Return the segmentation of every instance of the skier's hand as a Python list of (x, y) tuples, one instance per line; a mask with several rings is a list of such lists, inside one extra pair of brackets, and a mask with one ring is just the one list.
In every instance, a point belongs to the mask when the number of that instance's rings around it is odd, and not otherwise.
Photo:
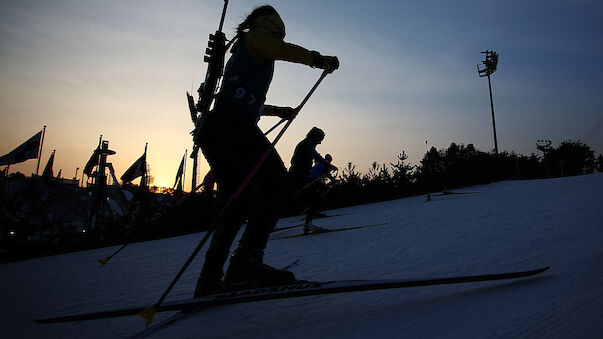
[(339, 68), (339, 61), (337, 57), (335, 56), (322, 56), (319, 52), (313, 51), (314, 58), (312, 67), (316, 67), (322, 69), (323, 69), (329, 74)]
[(280, 119), (290, 120), (294, 119), (298, 112), (298, 110), (290, 107), (284, 107), (269, 105), (265, 105), (263, 110), (262, 115), (269, 116), (276, 116), (282, 118)]
[(277, 107), (275, 111), (276, 114), (279, 118), (283, 119), (290, 120), (294, 119), (297, 114), (296, 110), (290, 107)]

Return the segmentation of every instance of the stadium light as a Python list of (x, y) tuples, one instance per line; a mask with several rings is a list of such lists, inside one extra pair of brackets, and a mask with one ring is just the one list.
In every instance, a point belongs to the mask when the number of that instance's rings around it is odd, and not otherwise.
[(480, 69), (480, 64), (477, 65), (478, 75), (481, 77), (487, 77), (488, 79), (489, 90), (491, 107), (492, 119), (495, 150), (498, 155), (498, 148), (496, 131), (494, 111), (492, 95), (492, 89), (490, 75), (494, 73), (497, 69), (498, 61), (499, 57), (497, 52), (487, 50), (480, 53), (485, 54), (485, 60), (482, 61), (483, 68)]

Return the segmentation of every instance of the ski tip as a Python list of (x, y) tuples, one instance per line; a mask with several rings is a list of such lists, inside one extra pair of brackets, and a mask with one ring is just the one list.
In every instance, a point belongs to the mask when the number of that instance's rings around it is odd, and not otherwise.
[(542, 272), (546, 271), (551, 268), (549, 267), (551, 266), (547, 266), (542, 268), (538, 271)]
[(546, 266), (544, 267), (528, 271), (524, 272), (529, 276), (530, 275), (534, 275), (542, 273), (550, 269), (550, 266)]

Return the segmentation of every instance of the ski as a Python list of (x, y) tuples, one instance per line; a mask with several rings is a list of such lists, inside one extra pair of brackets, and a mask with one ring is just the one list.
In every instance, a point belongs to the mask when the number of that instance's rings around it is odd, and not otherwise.
[(270, 233), (273, 233), (285, 230), (301, 227), (304, 225), (302, 224), (295, 224), (295, 225), (279, 227), (280, 228), (276, 228)]
[(431, 197), (447, 196), (452, 195), (456, 195), (475, 194), (481, 194), (485, 193), (480, 191), (470, 192), (457, 192), (448, 191), (444, 192), (436, 194), (432, 194)]
[(144, 328), (144, 329), (140, 330), (133, 335), (128, 337), (129, 339), (146, 337), (156, 332), (160, 329), (185, 318), (201, 310), (203, 308), (202, 307), (190, 309), (184, 309), (179, 311), (168, 317), (162, 320)]
[[(327, 215), (319, 215), (313, 218), (313, 219), (317, 219), (328, 218), (346, 215), (362, 213), (360, 212), (349, 212), (351, 213), (346, 213)], [(297, 224), (275, 228), (272, 232), (272, 233), (281, 231), (294, 228), (303, 226), (303, 223), (299, 223), (301, 224)]]
[[(183, 319), (195, 313), (200, 311), (207, 307), (203, 306), (197, 306), (199, 307), (184, 308), (177, 312), (164, 319), (149, 326), (139, 331), (133, 335), (128, 338), (139, 338), (148, 336), (160, 329), (165, 327), (175, 322)], [(300, 265), (300, 259), (297, 259), (288, 265), (281, 268), (281, 270), (288, 270), (292, 268)]]
[(326, 229), (314, 232), (309, 233), (305, 233), (273, 238), (272, 240), (300, 237), (304, 236), (308, 236), (335, 232), (344, 231), (357, 229), (368, 228), (385, 225), (389, 224), (389, 222), (384, 222), (386, 223), (382, 223), (367, 225), (358, 226), (332, 229)]
[[(205, 297), (166, 302), (160, 305), (158, 309), (159, 312), (183, 310), (185, 314), (193, 310), (222, 305), (268, 300), (350, 292), (415, 287), (488, 281), (521, 278), (536, 275), (549, 269), (549, 266), (533, 270), (502, 273), (449, 277), (412, 280), (399, 279), (381, 280), (357, 280), (322, 282), (300, 282), (295, 284), (226, 292)], [(137, 315), (149, 305), (143, 306), (89, 313), (62, 316), (35, 320), (39, 323), (56, 323)]]
[(348, 213), (344, 213), (328, 215), (319, 215), (314, 217), (313, 219), (318, 219), (334, 217), (348, 215), (354, 214), (358, 214), (362, 212), (350, 212)]

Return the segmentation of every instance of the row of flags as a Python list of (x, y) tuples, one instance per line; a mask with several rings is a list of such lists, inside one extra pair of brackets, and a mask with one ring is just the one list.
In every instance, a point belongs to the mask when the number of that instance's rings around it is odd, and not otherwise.
[[(45, 130), (42, 130), (23, 143), (12, 151), (0, 157), (0, 165), (10, 165), (20, 163), (30, 159), (39, 159), (43, 142)], [(147, 162), (146, 164), (147, 149), (146, 144), (143, 155), (132, 164), (121, 177), (122, 183), (128, 183), (142, 176), (141, 186), (146, 184)], [(101, 141), (99, 144), (84, 167), (83, 173), (89, 176), (93, 174), (94, 168), (100, 164), (102, 154), (114, 154), (114, 151), (101, 149)], [(173, 188), (177, 190), (183, 190), (184, 176), (186, 169), (186, 150), (177, 172), (175, 184)], [(42, 176), (45, 177), (53, 177), (53, 168), (55, 153), (54, 149), (45, 167)]]

